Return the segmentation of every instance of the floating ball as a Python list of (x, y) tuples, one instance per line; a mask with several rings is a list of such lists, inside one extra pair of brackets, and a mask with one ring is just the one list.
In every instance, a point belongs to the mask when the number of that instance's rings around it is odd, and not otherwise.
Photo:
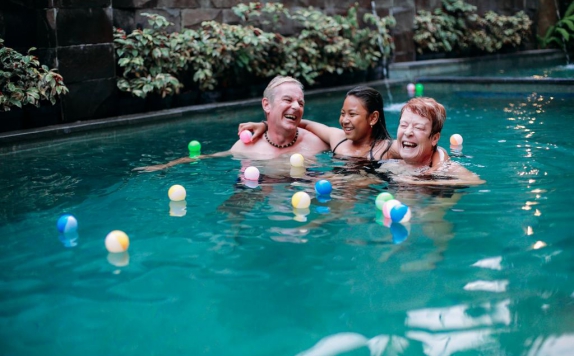
[(393, 195), (387, 192), (381, 192), (376, 198), (375, 203), (377, 208), (381, 210), (383, 209), (383, 207), (384, 203), (390, 200), (394, 199)]
[(385, 218), (391, 218), (390, 213), (391, 209), (396, 205), (401, 204), (400, 201), (399, 201), (395, 199), (391, 199), (383, 203), (383, 209), (382, 207), (383, 214)]
[(247, 180), (257, 181), (259, 178), (260, 174), (259, 170), (255, 167), (254, 166), (250, 166), (246, 168), (244, 172), (244, 178)]
[(462, 145), (463, 141), (463, 139), (461, 135), (459, 134), (453, 134), (450, 138), (450, 144), (454, 146), (457, 146)]
[(242, 130), (239, 136), (241, 141), (246, 144), (251, 143), (253, 135), (251, 131), (247, 130)]
[(201, 149), (201, 145), (198, 141), (194, 140), (193, 140), (189, 142), (188, 147), (189, 152), (192, 153), (192, 152), (195, 153), (199, 152)]
[(291, 165), (294, 167), (304, 167), (304, 158), (301, 154), (297, 153), (294, 153), (296, 154), (291, 155), (290, 160)]
[(415, 92), (415, 84), (411, 83), (410, 82), (407, 86), (407, 90), (408, 94), (413, 95)]
[(184, 187), (180, 185), (172, 185), (168, 191), (168, 195), (171, 201), (181, 201), (185, 199), (186, 197), (186, 191)]
[(327, 180), (320, 180), (315, 183), (315, 191), (320, 195), (329, 195), (332, 191), (332, 187), (331, 183)]
[(401, 223), (410, 221), (411, 215), (411, 211), (409, 207), (403, 204), (400, 204), (393, 206), (390, 211), (390, 217), (393, 222), (397, 222)]
[(292, 198), (292, 204), (294, 208), (301, 209), (305, 209), (309, 207), (310, 206), (310, 202), (311, 200), (309, 195), (305, 192), (300, 191), (294, 194)]
[(114, 230), (107, 235), (105, 239), (105, 245), (107, 250), (112, 253), (118, 253), (126, 251), (129, 247), (129, 237), (122, 231), (118, 230)]
[(424, 87), (423, 84), (419, 83), (418, 82), (415, 86), (415, 92), (417, 96), (422, 96), (424, 91)]
[(78, 225), (77, 221), (75, 217), (69, 214), (65, 214), (61, 216), (60, 217), (57, 222), (57, 228), (60, 233), (72, 233), (77, 231)]

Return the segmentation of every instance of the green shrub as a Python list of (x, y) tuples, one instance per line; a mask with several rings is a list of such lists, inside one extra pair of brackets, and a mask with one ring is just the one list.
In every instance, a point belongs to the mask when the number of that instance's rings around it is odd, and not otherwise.
[(147, 29), (137, 29), (128, 35), (120, 28), (114, 28), (114, 43), (118, 60), (118, 64), (122, 69), (122, 77), (118, 79), (117, 85), (120, 90), (131, 93), (136, 96), (144, 98), (150, 93), (157, 93), (163, 97), (177, 93), (182, 86), (176, 76), (180, 72), (188, 67), (191, 49), (179, 33), (166, 33), (165, 28), (172, 24), (159, 15), (144, 13), (142, 15), (147, 17), (151, 28)]
[(414, 40), (419, 54), (438, 52), (453, 53), (457, 55), (468, 53), (492, 53), (518, 47), (528, 40), (532, 23), (528, 16), (522, 11), (512, 16), (499, 15), (491, 11), (487, 12), (483, 18), (476, 14), (476, 7), (465, 3), (460, 0), (442, 0), (442, 8), (435, 9), (433, 13), (423, 10), (419, 11), (415, 17), (414, 30)]
[(554, 25), (549, 27), (544, 37), (538, 37), (539, 44), (543, 48), (548, 48), (553, 47), (562, 49), (566, 51), (571, 51), (574, 47), (574, 1), (568, 7), (563, 17)]
[(13, 107), (21, 108), (25, 105), (34, 105), (39, 108), (41, 100), (49, 100), (53, 106), (59, 97), (68, 93), (68, 89), (64, 84), (62, 76), (44, 65), (40, 65), (37, 57), (30, 54), (36, 49), (33, 47), (29, 49), (27, 55), (24, 55), (11, 48), (4, 46), (4, 40), (0, 38), (0, 60), (1, 64), (0, 73), (0, 107), (2, 111), (8, 111)]

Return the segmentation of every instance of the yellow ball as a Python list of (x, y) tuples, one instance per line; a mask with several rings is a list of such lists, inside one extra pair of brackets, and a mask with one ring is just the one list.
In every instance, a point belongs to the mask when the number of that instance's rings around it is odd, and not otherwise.
[(180, 185), (174, 185), (169, 189), (168, 194), (169, 198), (173, 201), (181, 201), (185, 199), (186, 197), (186, 191), (184, 187)]
[(453, 134), (450, 138), (450, 143), (455, 146), (462, 145), (463, 141), (463, 139), (461, 135), (459, 134)]
[(105, 245), (107, 250), (112, 253), (118, 253), (126, 251), (129, 247), (129, 237), (122, 231), (118, 230), (114, 230), (107, 235), (105, 239)]
[(290, 160), (291, 165), (294, 167), (304, 167), (304, 158), (301, 154), (297, 153), (294, 153), (296, 154), (291, 155)]
[(301, 209), (305, 209), (309, 207), (310, 205), (310, 196), (305, 192), (298, 192), (293, 195), (292, 200), (292, 204), (294, 208)]

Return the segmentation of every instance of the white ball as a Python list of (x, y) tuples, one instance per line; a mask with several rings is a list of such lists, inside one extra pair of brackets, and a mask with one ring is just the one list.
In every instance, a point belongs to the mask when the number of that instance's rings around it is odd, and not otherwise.
[(186, 191), (184, 187), (180, 185), (172, 185), (168, 191), (168, 195), (171, 201), (181, 201), (185, 199), (186, 197)]
[(301, 209), (305, 209), (309, 207), (310, 205), (310, 200), (311, 202), (310, 196), (305, 192), (301, 191), (296, 193), (292, 196), (292, 204), (294, 208)]
[(107, 235), (105, 239), (105, 245), (107, 250), (112, 253), (118, 253), (126, 251), (129, 247), (129, 237), (122, 231), (118, 230), (114, 230)]
[(391, 217), (390, 213), (392, 208), (397, 205), (401, 204), (400, 201), (399, 201), (395, 199), (393, 199), (386, 201), (383, 205), (383, 209), (382, 209), (384, 217), (387, 218), (391, 218)]
[(260, 174), (259, 170), (255, 167), (253, 166), (249, 166), (251, 167), (247, 167), (244, 172), (244, 178), (247, 180), (257, 181), (259, 178)]
[(297, 153), (294, 153), (296, 154), (291, 155), (290, 160), (291, 165), (294, 167), (304, 167), (304, 158), (301, 154)]

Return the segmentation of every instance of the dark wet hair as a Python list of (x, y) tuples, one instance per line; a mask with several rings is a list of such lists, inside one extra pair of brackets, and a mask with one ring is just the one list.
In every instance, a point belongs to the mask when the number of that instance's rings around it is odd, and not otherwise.
[(388, 140), (390, 142), (381, 154), (381, 158), (390, 148), (392, 143), (392, 138), (387, 130), (383, 107), (383, 99), (379, 91), (373, 88), (366, 86), (358, 86), (348, 91), (346, 96), (353, 96), (360, 99), (368, 113), (369, 116), (376, 111), (379, 113), (379, 119), (373, 127), (371, 135), (372, 140), (371, 149), (380, 141)]

